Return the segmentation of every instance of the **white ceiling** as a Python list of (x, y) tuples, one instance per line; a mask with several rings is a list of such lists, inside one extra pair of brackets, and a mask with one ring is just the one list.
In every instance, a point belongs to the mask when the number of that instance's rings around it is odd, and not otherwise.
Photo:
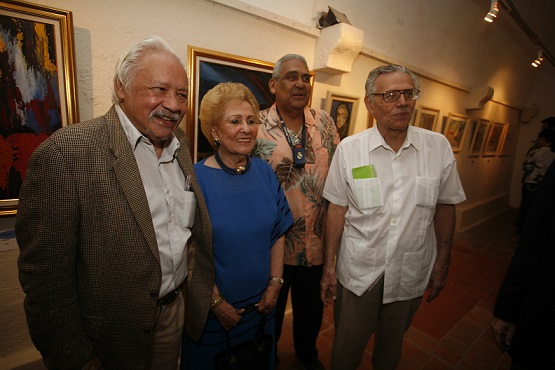
[(371, 55), (381, 55), (386, 62), (400, 63), (429, 76), (437, 76), (469, 89), (490, 86), (495, 90), (494, 97), (496, 101), (516, 106), (530, 105), (530, 93), (538, 83), (555, 79), (555, 66), (546, 61), (538, 68), (533, 68), (530, 63), (536, 58), (537, 50), (536, 45), (513, 18), (507, 8), (516, 9), (523, 21), (538, 38), (551, 55), (555, 56), (555, 0), (501, 0), (499, 16), (493, 23), (484, 22), (484, 18), (490, 7), (490, 0), (312, 0), (218, 0), (224, 3), (246, 3), (292, 19), (302, 24), (314, 26), (321, 11), (327, 11), (329, 6), (345, 14), (351, 24), (364, 32), (364, 51)]

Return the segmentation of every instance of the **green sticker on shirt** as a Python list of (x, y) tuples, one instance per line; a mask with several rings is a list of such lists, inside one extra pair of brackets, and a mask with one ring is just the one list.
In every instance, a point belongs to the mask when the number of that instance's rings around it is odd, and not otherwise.
[(359, 167), (353, 168), (352, 171), (353, 179), (358, 179), (373, 178), (377, 177), (377, 175), (373, 164), (369, 165), (367, 165)]

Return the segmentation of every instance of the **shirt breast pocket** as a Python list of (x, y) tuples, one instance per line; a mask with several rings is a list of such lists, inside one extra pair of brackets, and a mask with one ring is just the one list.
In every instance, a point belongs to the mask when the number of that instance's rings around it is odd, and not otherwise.
[(355, 199), (357, 206), (361, 209), (368, 209), (383, 206), (383, 200), (381, 188), (381, 184), (379, 178), (366, 178), (362, 179), (354, 179), (354, 189)]
[(184, 191), (184, 206), (182, 210), (181, 209), (182, 215), (182, 224), (184, 228), (191, 229), (194, 223), (195, 218), (197, 201), (196, 202), (196, 197), (193, 191)]
[(440, 178), (428, 177), (420, 177), (416, 176), (416, 205), (421, 207), (428, 208), (435, 208), (439, 196)]

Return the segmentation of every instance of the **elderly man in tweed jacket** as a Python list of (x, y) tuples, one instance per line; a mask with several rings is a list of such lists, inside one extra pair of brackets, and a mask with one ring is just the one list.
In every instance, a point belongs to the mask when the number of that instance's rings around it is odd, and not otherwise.
[(202, 332), (210, 305), (214, 276), (211, 230), (207, 209), (194, 175), (187, 137), (177, 126), (185, 114), (188, 89), (186, 70), (176, 54), (161, 38), (151, 37), (138, 43), (119, 61), (114, 80), (114, 106), (102, 117), (60, 129), (42, 144), (32, 156), (21, 192), (16, 225), (17, 240), (20, 247), (19, 276), (25, 294), (25, 309), (32, 339), (48, 367), (59, 369), (176, 369), (183, 327), (195, 338)]

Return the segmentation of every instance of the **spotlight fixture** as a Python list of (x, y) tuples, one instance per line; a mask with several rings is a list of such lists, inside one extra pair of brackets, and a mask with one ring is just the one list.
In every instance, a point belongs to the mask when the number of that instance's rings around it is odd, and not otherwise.
[(486, 16), (485, 16), (484, 20), (491, 23), (492, 22), (495, 20), (499, 12), (498, 2), (494, 0), (491, 0), (491, 4), (490, 9)]
[(538, 48), (537, 57), (531, 64), (532, 64), (532, 66), (537, 68), (543, 61), (543, 52), (541, 48)]

